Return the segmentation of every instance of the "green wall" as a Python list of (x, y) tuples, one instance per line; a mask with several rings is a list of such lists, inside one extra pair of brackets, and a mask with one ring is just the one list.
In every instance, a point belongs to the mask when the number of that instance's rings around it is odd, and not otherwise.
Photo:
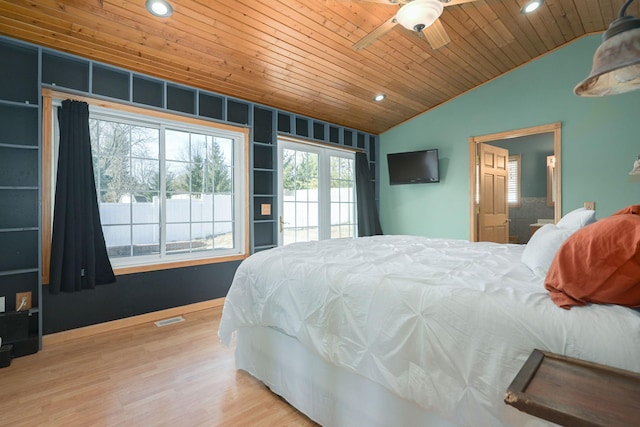
[[(468, 137), (558, 122), (562, 122), (562, 208), (563, 214), (582, 205), (584, 201), (595, 201), (599, 219), (629, 204), (640, 204), (640, 182), (631, 182), (628, 175), (640, 150), (640, 91), (600, 98), (584, 98), (573, 95), (573, 87), (589, 73), (593, 54), (601, 41), (601, 35), (593, 35), (578, 40), (441, 106), (383, 133), (380, 138), (381, 153), (380, 180), (380, 214), (383, 231), (387, 234), (408, 234), (450, 238), (469, 238)], [(386, 154), (390, 152), (413, 151), (428, 148), (439, 148), (441, 183), (389, 186)]]

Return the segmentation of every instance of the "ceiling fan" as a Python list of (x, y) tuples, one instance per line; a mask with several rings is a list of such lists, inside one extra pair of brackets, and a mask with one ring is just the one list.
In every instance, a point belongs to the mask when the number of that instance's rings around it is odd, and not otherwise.
[(432, 49), (437, 49), (444, 46), (451, 41), (439, 18), (443, 11), (443, 7), (455, 5), (470, 2), (476, 0), (355, 0), (357, 1), (396, 5), (400, 6), (397, 13), (354, 44), (352, 47), (356, 50), (361, 50), (365, 48), (399, 24), (409, 30), (426, 39)]

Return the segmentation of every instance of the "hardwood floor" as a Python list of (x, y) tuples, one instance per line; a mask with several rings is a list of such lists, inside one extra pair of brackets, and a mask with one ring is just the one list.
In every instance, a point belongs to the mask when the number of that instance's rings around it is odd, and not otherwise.
[(186, 321), (162, 327), (150, 323), (47, 346), (37, 354), (14, 359), (10, 367), (0, 369), (0, 425), (5, 426), (185, 426), (313, 426), (317, 425), (270, 391), (260, 382), (245, 372), (235, 370), (233, 348), (227, 348), (218, 342), (217, 333), (222, 307), (194, 312), (184, 315)]

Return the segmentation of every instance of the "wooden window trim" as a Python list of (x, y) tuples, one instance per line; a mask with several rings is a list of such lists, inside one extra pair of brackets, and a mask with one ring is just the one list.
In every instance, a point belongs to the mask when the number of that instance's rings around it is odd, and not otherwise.
[(90, 105), (152, 117), (236, 132), (244, 134), (244, 154), (243, 158), (244, 178), (244, 250), (240, 254), (228, 256), (192, 259), (181, 261), (163, 261), (156, 263), (137, 266), (114, 268), (114, 274), (121, 275), (200, 265), (236, 261), (248, 258), (250, 250), (250, 222), (249, 165), (250, 132), (248, 128), (238, 127), (170, 113), (148, 109), (57, 91), (47, 88), (42, 88), (42, 94), (43, 100), (42, 143), (42, 284), (49, 284), (50, 279), (49, 274), (51, 255), (52, 223), (52, 214), (54, 195), (51, 181), (53, 150), (53, 128), (52, 124), (53, 116), (52, 111), (54, 99), (68, 99), (85, 102)]
[(521, 207), (521, 154), (515, 155), (510, 155), (508, 159), (509, 162), (514, 161), (517, 163), (517, 184), (516, 182), (517, 190), (517, 201), (514, 203), (508, 203), (509, 207), (517, 208)]

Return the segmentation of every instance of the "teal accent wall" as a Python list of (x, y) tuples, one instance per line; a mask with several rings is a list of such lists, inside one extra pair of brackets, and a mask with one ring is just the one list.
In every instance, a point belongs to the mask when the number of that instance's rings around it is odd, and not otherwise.
[[(640, 182), (631, 182), (628, 174), (640, 150), (640, 91), (600, 98), (576, 97), (572, 90), (590, 71), (593, 54), (601, 41), (601, 35), (593, 35), (578, 40), (388, 131), (380, 136), (381, 157), (380, 174), (380, 214), (383, 231), (387, 234), (407, 234), (449, 238), (469, 239), (469, 178), (468, 141), (470, 137), (558, 122), (562, 122), (562, 214), (582, 206), (584, 201), (596, 201), (597, 215), (601, 218), (631, 204), (640, 204)], [(441, 183), (389, 186), (386, 153), (439, 148)]]

